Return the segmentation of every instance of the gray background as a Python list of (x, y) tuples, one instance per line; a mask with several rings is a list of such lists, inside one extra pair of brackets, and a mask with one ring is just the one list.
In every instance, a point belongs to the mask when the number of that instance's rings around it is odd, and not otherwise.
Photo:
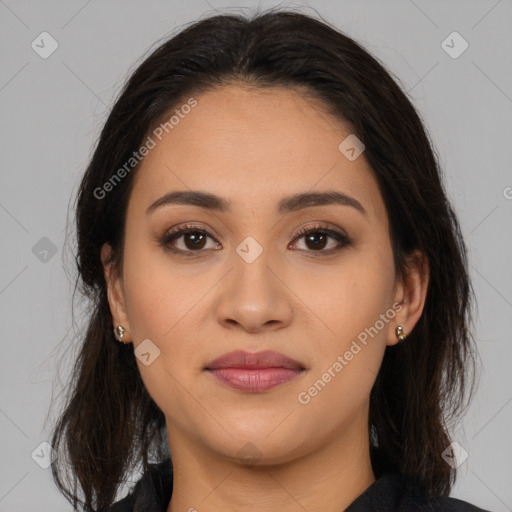
[[(65, 265), (73, 273), (72, 232), (66, 229), (70, 202), (115, 95), (138, 61), (157, 41), (178, 31), (180, 26), (208, 14), (255, 7), (286, 6), (314, 15), (318, 13), (364, 45), (399, 78), (425, 120), (446, 173), (446, 185), (457, 210), (470, 251), (470, 268), (479, 306), (475, 333), (483, 368), (477, 395), (454, 437), (469, 454), (451, 494), (493, 511), (512, 511), (512, 445), (509, 434), (512, 423), (511, 333), (512, 327), (511, 231), (512, 205), (512, 79), (511, 66), (512, 32), (512, 4), (511, 0), (451, 1), (315, 1), (298, 3), (248, 2), (229, 3), (218, 0), (167, 1), (28, 1), (0, 0), (0, 141), (0, 222), (2, 237), (0, 275), (1, 338), (0, 381), (0, 512), (22, 512), (30, 509), (64, 511), (72, 509), (55, 488), (49, 469), (41, 468), (30, 454), (43, 454), (53, 416), (47, 416), (52, 394), (59, 404), (60, 382), (65, 382), (73, 355), (73, 330), (83, 326), (79, 303), (75, 307), (77, 326), (71, 323), (72, 278), (65, 273)], [(455, 59), (448, 55), (440, 44), (455, 30), (470, 44), (467, 50)], [(42, 59), (30, 45), (45, 30), (60, 45), (50, 57)], [(57, 362), (67, 354), (60, 370)]]

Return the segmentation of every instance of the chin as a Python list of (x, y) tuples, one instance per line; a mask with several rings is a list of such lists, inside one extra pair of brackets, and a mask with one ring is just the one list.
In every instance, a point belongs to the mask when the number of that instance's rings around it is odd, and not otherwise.
[[(234, 442), (232, 449), (221, 452), (225, 457), (233, 462), (238, 463), (243, 467), (252, 468), (272, 466), (283, 464), (293, 461), (299, 455), (297, 452), (298, 447), (294, 444), (289, 446), (280, 444), (278, 445), (267, 440), (249, 439), (238, 443)], [(303, 448), (301, 447), (301, 453)]]

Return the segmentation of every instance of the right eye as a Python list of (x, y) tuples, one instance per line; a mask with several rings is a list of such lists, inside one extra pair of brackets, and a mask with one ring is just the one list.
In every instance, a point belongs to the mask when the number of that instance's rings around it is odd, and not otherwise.
[[(202, 227), (188, 225), (183, 227), (177, 228), (165, 234), (160, 243), (160, 245), (174, 252), (183, 254), (196, 252), (200, 252), (204, 248), (207, 237), (215, 240), (211, 234)], [(175, 246), (176, 242), (183, 237), (184, 248), (176, 248)]]

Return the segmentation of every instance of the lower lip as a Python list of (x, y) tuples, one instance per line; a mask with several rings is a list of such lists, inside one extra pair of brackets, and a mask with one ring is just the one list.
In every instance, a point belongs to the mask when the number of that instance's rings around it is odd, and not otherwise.
[(250, 369), (238, 368), (222, 368), (208, 371), (221, 382), (230, 387), (238, 390), (250, 392), (259, 392), (268, 390), (295, 378), (304, 371), (300, 369), (291, 369), (279, 367), (275, 368)]

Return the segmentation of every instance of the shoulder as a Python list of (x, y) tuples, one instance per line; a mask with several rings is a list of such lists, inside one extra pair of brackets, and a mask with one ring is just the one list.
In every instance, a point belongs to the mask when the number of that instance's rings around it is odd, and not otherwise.
[(409, 479), (401, 475), (400, 477), (404, 482), (404, 497), (403, 510), (422, 512), (492, 512), (488, 510), (480, 508), (475, 505), (460, 499), (452, 497), (426, 495), (422, 493), (418, 486)]
[(451, 512), (492, 512), (488, 510), (480, 508), (468, 502), (459, 499), (448, 497), (443, 498), (438, 498), (437, 502), (438, 506), (438, 510), (442, 511)]
[(347, 508), (345, 512), (366, 512), (378, 510), (384, 512), (491, 512), (459, 499), (450, 497), (426, 495), (412, 479), (397, 472), (390, 472), (382, 475), (361, 495)]
[(118, 501), (109, 507), (107, 512), (134, 512), (134, 501), (131, 494)]
[(136, 512), (139, 510), (149, 510), (157, 512), (165, 511), (170, 500), (172, 492), (172, 464), (170, 458), (168, 458), (157, 464), (150, 464), (149, 468), (136, 483), (134, 487), (127, 496), (111, 505), (106, 512)]

